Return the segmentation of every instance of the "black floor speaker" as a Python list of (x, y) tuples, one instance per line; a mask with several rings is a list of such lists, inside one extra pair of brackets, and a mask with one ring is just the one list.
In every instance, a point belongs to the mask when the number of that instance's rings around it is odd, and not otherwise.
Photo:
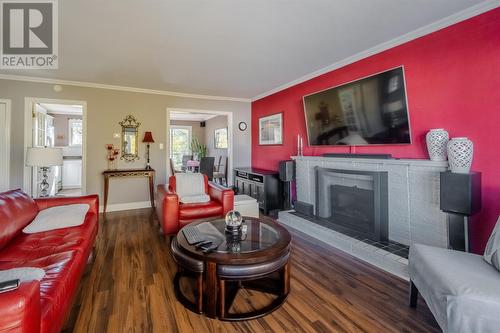
[(449, 171), (440, 173), (440, 209), (445, 212), (469, 216), (473, 215), (479, 212), (481, 208), (481, 172), (473, 172), (465, 174), (455, 173)]
[(294, 181), (295, 179), (295, 162), (292, 160), (287, 160), (283, 161), (279, 161), (279, 176), (281, 181), (286, 182)]

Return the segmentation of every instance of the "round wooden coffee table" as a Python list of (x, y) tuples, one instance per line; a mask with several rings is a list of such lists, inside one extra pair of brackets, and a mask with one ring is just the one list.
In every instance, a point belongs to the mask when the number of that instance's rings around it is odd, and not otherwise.
[[(181, 229), (173, 242), (172, 249), (174, 258), (182, 269), (178, 271), (174, 282), (177, 298), (184, 304), (185, 298), (180, 290), (179, 280), (183, 273), (190, 270), (190, 267), (196, 267), (199, 278), (198, 286), (201, 312), (212, 318), (231, 321), (252, 319), (268, 314), (281, 306), (288, 296), (290, 289), (290, 266), (289, 259), (291, 244), (291, 235), (285, 228), (273, 221), (268, 221), (245, 217), (243, 225), (247, 226), (246, 237), (234, 237), (224, 232), (225, 224), (224, 219), (205, 222), (194, 222), (189, 225), (196, 225), (204, 230), (213, 230), (211, 234), (221, 237), (222, 243), (215, 251), (205, 254), (188, 243)], [(277, 296), (270, 304), (260, 309), (245, 313), (230, 313), (229, 310), (240, 287), (273, 294)], [(201, 225), (208, 222), (212, 225)]]

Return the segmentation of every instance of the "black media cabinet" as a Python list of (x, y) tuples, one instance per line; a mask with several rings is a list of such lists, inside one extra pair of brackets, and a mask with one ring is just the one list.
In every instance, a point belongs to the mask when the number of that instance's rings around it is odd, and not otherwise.
[(283, 185), (279, 178), (279, 172), (275, 171), (252, 168), (234, 168), (234, 184), (237, 194), (246, 194), (256, 199), (259, 205), (259, 208), (263, 210), (264, 214), (268, 215), (269, 211), (282, 208), (283, 200)]

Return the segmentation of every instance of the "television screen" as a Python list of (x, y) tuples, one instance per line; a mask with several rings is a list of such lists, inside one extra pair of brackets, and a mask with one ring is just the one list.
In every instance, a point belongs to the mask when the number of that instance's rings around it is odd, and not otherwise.
[(306, 96), (303, 99), (309, 145), (347, 145), (352, 146), (378, 144), (411, 144), (411, 139), (403, 68), (399, 67), (377, 74)]

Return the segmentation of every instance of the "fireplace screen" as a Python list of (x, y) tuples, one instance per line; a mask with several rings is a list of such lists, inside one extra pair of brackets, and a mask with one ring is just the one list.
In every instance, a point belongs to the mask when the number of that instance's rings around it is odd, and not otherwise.
[(331, 185), (330, 188), (331, 192), (332, 214), (331, 219), (335, 222), (354, 229), (364, 233), (373, 233), (374, 229), (374, 223), (373, 225), (375, 211), (374, 208), (374, 195), (373, 190), (362, 189), (355, 186)]
[(357, 235), (379, 241), (388, 240), (388, 207), (387, 172), (357, 171), (320, 168), (316, 168), (316, 217), (322, 220), (324, 224), (330, 225), (334, 229), (352, 235)]

